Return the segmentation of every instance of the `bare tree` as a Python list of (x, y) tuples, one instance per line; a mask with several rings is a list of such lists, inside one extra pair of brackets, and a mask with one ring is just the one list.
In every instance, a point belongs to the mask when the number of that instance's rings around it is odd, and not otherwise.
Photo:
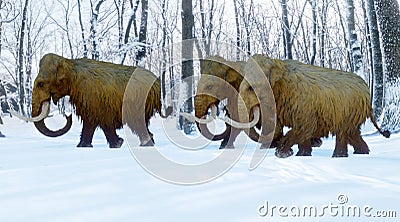
[(0, 55), (1, 57), (2, 47), (3, 49), (2, 40), (3, 28), (3, 24), (12, 22), (14, 20), (17, 18), (18, 14), (14, 16), (11, 15), (12, 10), (13, 6), (9, 1), (0, 0)]
[(29, 0), (25, 0), (25, 2), (23, 8), (21, 24), (21, 25), (19, 37), (18, 64), (18, 72), (19, 94), (19, 100), (20, 112), (24, 115), (26, 115), (27, 109), (27, 107), (25, 107), (26, 92), (25, 91), (25, 83), (24, 62), (24, 44), (26, 29), (27, 17), (29, 2)]
[(347, 6), (347, 22), (349, 38), (349, 49), (351, 53), (352, 67), (352, 71), (360, 75), (361, 75), (363, 64), (362, 65), (361, 45), (359, 41), (358, 40), (355, 26), (354, 5), (354, 1), (352, 0), (346, 0)]
[(371, 87), (371, 91), (375, 117), (380, 116), (384, 105), (384, 75), (383, 70), (382, 55), (380, 41), (380, 37), (377, 19), (376, 12), (374, 5), (374, 0), (366, 0), (367, 13), (368, 19), (371, 47), (371, 54), (372, 58), (370, 62), (371, 62), (371, 67), (372, 73), (370, 82), (372, 86)]
[(93, 7), (93, 3), (92, 0), (90, 1), (91, 7), (91, 25), (90, 30), (91, 36), (90, 34), (90, 39), (92, 43), (92, 59), (97, 60), (99, 60), (100, 54), (98, 48), (99, 40), (97, 30), (98, 19), (101, 5), (103, 4), (105, 0), (99, 0)]
[(293, 59), (292, 50), (292, 38), (290, 30), (289, 20), (288, 15), (287, 0), (281, 0), (280, 2), (282, 10), (282, 26), (283, 32), (284, 48), (284, 52), (285, 58), (289, 59)]
[[(74, 53), (72, 40), (72, 36), (71, 32), (70, 27), (71, 14), (74, 9), (76, 5), (71, 5), (71, 1), (67, 1), (57, 0), (58, 4), (62, 7), (63, 11), (59, 13), (66, 13), (62, 16), (64, 21), (62, 22), (65, 24), (60, 24), (60, 22), (56, 20), (61, 17), (58, 13), (56, 18), (55, 19), (52, 15), (51, 8), (50, 11), (46, 7), (47, 14), (58, 27), (59, 28), (64, 32), (65, 32), (69, 48), (69, 53), (71, 58), (75, 58)], [(80, 0), (78, 0), (79, 3)]]
[[(193, 87), (193, 78), (194, 73), (193, 66), (193, 43), (191, 39), (193, 38), (194, 20), (192, 2), (192, 0), (182, 0), (182, 74), (181, 81), (182, 79), (183, 90), (186, 95), (182, 95), (185, 99), (182, 111), (189, 113), (193, 111), (193, 106), (192, 93)], [(195, 129), (194, 124), (186, 120), (187, 119), (180, 118), (180, 128), (183, 129), (185, 134), (191, 134)]]
[[(129, 17), (129, 18), (125, 32), (123, 44), (126, 45), (124, 46), (128, 45), (130, 37), (130, 34), (132, 30), (132, 26), (133, 24), (134, 37), (137, 37), (137, 30), (136, 19), (136, 15), (138, 8), (140, 0), (135, 0), (135, 2), (132, 1), (134, 0), (130, 0), (131, 13)], [(127, 50), (123, 50), (122, 53), (122, 57), (120, 63), (123, 64), (126, 58), (127, 54)]]
[(397, 0), (375, 0), (375, 8), (379, 27), (381, 35), (384, 69), (384, 73), (386, 74), (385, 95), (385, 109), (383, 113), (384, 117), (382, 122), (383, 128), (393, 129), (398, 129), (400, 126), (400, 111), (399, 107), (400, 103), (398, 95), (394, 89), (398, 88), (399, 84), (400, 72), (400, 25), (398, 21), (400, 21), (400, 12), (399, 5)]
[(312, 66), (315, 62), (315, 60), (317, 52), (317, 9), (316, 0), (308, 0), (309, 4), (311, 5), (312, 11), (312, 50), (311, 54), (310, 63)]
[[(141, 21), (139, 33), (139, 37), (138, 42), (144, 44), (142, 45), (147, 44), (147, 30), (148, 10), (148, 0), (142, 0), (141, 2), (142, 6), (141, 11)], [(139, 50), (138, 51), (136, 58), (136, 63), (138, 64), (146, 55), (146, 46), (141, 46)]]
[(321, 30), (320, 39), (320, 66), (324, 67), (325, 66), (326, 58), (325, 52), (326, 48), (326, 43), (327, 25), (328, 8), (328, 4), (327, 0), (322, 0), (322, 5), (319, 10), (320, 12), (320, 21), (321, 27), (320, 32)]
[[(240, 40), (241, 38), (241, 31), (239, 19), (240, 15), (239, 13), (239, 9), (238, 5), (237, 0), (233, 0), (235, 13), (235, 17), (236, 31), (236, 45), (237, 49), (241, 48)], [(240, 56), (240, 52), (241, 51), (237, 50), (236, 55), (236, 59), (238, 60), (240, 59), (239, 54)]]
[(81, 30), (81, 35), (83, 46), (83, 56), (84, 58), (88, 58), (88, 49), (85, 36), (85, 31), (82, 18), (82, 17), (81, 0), (77, 0), (78, 4), (78, 13), (79, 22)]

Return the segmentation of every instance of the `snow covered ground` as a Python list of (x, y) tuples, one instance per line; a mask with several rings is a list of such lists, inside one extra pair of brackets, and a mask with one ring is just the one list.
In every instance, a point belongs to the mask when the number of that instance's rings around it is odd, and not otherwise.
[[(76, 148), (79, 138), (81, 127), (80, 123), (76, 118), (70, 132), (60, 138), (49, 138), (40, 134), (31, 123), (27, 123), (14, 118), (4, 117), (4, 124), (0, 128), (7, 138), (0, 138), (0, 222), (17, 221), (63, 221), (67, 222), (90, 221), (276, 221), (339, 221), (400, 221), (400, 134), (393, 134), (389, 140), (378, 134), (369, 135), (364, 137), (371, 150), (370, 155), (352, 155), (352, 147), (349, 147), (349, 158), (331, 158), (334, 145), (334, 138), (324, 139), (322, 147), (314, 149), (312, 157), (292, 157), (285, 159), (277, 159), (271, 151), (260, 166), (252, 171), (248, 170), (250, 160), (255, 144), (251, 143), (239, 161), (226, 173), (214, 180), (199, 185), (187, 186), (168, 183), (158, 179), (146, 172), (133, 157), (127, 142), (119, 149), (109, 149), (101, 129), (96, 131), (93, 144), (95, 148)], [(181, 132), (174, 130), (175, 119), (162, 120), (158, 117), (152, 119), (150, 129), (154, 133), (158, 149), (171, 159), (184, 163), (206, 162), (218, 156), (222, 151), (218, 150), (219, 142), (214, 142), (203, 149), (195, 151), (187, 151), (177, 148), (164, 133), (164, 128), (168, 128), (168, 135), (178, 139)], [(56, 128), (61, 126), (56, 117), (48, 125)], [(130, 143), (132, 149), (137, 149), (138, 140)], [(370, 123), (366, 123), (364, 131), (371, 131)], [(118, 134), (124, 138), (124, 130), (119, 130)]]

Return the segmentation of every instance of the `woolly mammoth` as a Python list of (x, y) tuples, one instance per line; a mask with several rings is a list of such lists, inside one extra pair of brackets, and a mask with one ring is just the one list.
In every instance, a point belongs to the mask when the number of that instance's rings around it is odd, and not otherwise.
[[(261, 55), (255, 55), (247, 62), (245, 79), (240, 86), (240, 98), (244, 100), (239, 102), (239, 112), (241, 117), (250, 115), (247, 110), (252, 110), (260, 105), (256, 94), (263, 95), (265, 86), (260, 80), (250, 73), (259, 66), (264, 72), (265, 78), (271, 85), (276, 104), (277, 122), (279, 126), (286, 126), (291, 128), (284, 137), (280, 140), (280, 144), (276, 151), (275, 155), (279, 157), (287, 157), (293, 155), (292, 145), (298, 143), (299, 151), (311, 154), (311, 138), (328, 137), (329, 133), (336, 136), (336, 144), (332, 157), (348, 157), (347, 144), (353, 145), (355, 154), (368, 154), (370, 150), (360, 134), (360, 126), (369, 118), (380, 133), (386, 137), (390, 137), (390, 132), (381, 130), (376, 123), (373, 115), (368, 87), (362, 78), (352, 73), (313, 66), (290, 60), (284, 61), (272, 59)], [(263, 124), (267, 124), (267, 120), (263, 120)], [(299, 156), (305, 153), (298, 153)]]
[[(243, 79), (244, 69), (246, 62), (240, 61), (234, 62), (226, 60), (220, 57), (211, 57), (201, 61), (201, 71), (202, 75), (197, 86), (197, 93), (195, 99), (195, 115), (197, 119), (199, 119), (207, 115), (209, 109), (214, 110), (221, 100), (227, 99), (227, 103), (226, 107), (227, 111), (227, 118), (223, 119), (227, 122), (225, 131), (218, 135), (211, 134), (207, 127), (207, 125), (198, 120), (197, 124), (201, 133), (207, 138), (213, 140), (222, 140), (220, 148), (233, 147), (233, 143), (241, 130), (255, 125), (259, 130), (261, 127), (261, 120), (253, 118), (251, 123), (247, 124), (241, 124), (231, 119), (238, 119), (238, 93), (240, 85)], [(273, 141), (264, 148), (273, 147), (277, 147), (277, 141), (283, 136), (283, 127), (277, 125), (274, 131)], [(251, 139), (257, 142), (259, 141), (259, 135), (253, 127), (245, 131)], [(318, 138), (312, 140), (312, 146), (320, 146), (323, 142)], [(234, 124), (234, 127), (230, 127), (228, 124)], [(254, 115), (259, 116), (259, 114)]]
[[(120, 128), (126, 123), (139, 138), (142, 146), (150, 146), (154, 144), (152, 134), (148, 131), (149, 120), (155, 113), (161, 111), (160, 90), (160, 82), (155, 75), (145, 69), (85, 59), (67, 59), (54, 54), (47, 54), (41, 59), (39, 73), (35, 80), (32, 95), (32, 118), (23, 118), (29, 121), (33, 121), (39, 132), (50, 137), (57, 137), (64, 134), (70, 129), (72, 122), (71, 116), (67, 116), (67, 123), (62, 129), (54, 131), (47, 128), (44, 121), (49, 112), (50, 99), (56, 104), (60, 98), (69, 95), (71, 104), (76, 108), (76, 113), (82, 120), (83, 126), (78, 147), (92, 147), (92, 140), (95, 129), (100, 126), (104, 133), (110, 148), (117, 148), (121, 146), (124, 140), (116, 134), (116, 129)], [(125, 91), (129, 98), (134, 101), (134, 105), (123, 107), (123, 102)], [(123, 108), (128, 117), (123, 122), (122, 115)], [(132, 104), (132, 100), (125, 103), (124, 104)], [(127, 85), (131, 78), (132, 84)]]

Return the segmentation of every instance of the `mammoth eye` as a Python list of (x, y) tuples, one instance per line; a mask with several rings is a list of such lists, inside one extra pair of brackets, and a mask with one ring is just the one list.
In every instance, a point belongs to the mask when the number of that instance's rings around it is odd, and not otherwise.
[(44, 88), (44, 82), (39, 82), (38, 85), (38, 87), (42, 88), (43, 86)]
[(254, 91), (254, 88), (251, 86), (249, 86), (248, 90), (250, 91)]

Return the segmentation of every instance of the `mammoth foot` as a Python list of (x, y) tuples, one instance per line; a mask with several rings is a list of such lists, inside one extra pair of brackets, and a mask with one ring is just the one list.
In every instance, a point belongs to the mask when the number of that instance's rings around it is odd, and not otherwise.
[(348, 157), (348, 153), (345, 151), (339, 151), (335, 150), (332, 156), (333, 157)]
[(219, 149), (233, 149), (236, 147), (231, 143), (227, 143), (229, 142), (222, 141), (220, 146)]
[(122, 145), (124, 141), (122, 138), (118, 138), (118, 140), (119, 141), (115, 142), (109, 144), (109, 148), (120, 148)]
[(296, 155), (297, 156), (313, 156), (311, 154), (312, 150), (307, 150), (299, 149), (299, 150)]
[(154, 146), (155, 144), (152, 138), (150, 141), (149, 139), (149, 141), (145, 143), (141, 143), (140, 146)]
[(219, 148), (220, 149), (235, 149), (234, 145), (225, 145), (225, 146), (221, 144)]
[(356, 150), (352, 153), (355, 154), (369, 154), (369, 150)]
[(80, 141), (80, 143), (76, 146), (79, 147), (86, 147), (90, 148), (94, 146), (90, 143), (84, 142), (85, 141)]
[(286, 158), (292, 156), (294, 153), (292, 149), (290, 148), (286, 150), (282, 149), (277, 149), (275, 153), (275, 156), (281, 158)]

